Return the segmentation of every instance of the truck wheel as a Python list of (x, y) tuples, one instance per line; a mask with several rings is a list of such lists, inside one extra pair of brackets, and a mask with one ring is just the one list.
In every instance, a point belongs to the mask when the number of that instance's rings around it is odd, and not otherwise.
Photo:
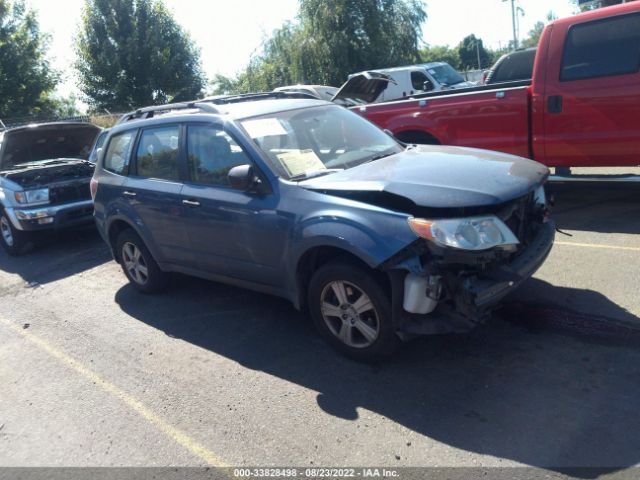
[(136, 289), (143, 293), (155, 293), (164, 289), (167, 285), (169, 279), (169, 275), (161, 270), (142, 240), (132, 229), (126, 229), (119, 234), (116, 243), (117, 255), (123, 270), (126, 276)]
[(389, 296), (371, 274), (363, 268), (347, 262), (336, 261), (319, 268), (311, 278), (308, 291), (308, 305), (314, 322), (322, 337), (340, 352), (354, 359), (366, 361), (376, 360), (391, 354), (399, 343), (392, 321), (391, 308)]
[(32, 247), (31, 237), (30, 233), (19, 230), (15, 228), (3, 209), (0, 209), (0, 243), (5, 251), (10, 255), (15, 256), (25, 253)]

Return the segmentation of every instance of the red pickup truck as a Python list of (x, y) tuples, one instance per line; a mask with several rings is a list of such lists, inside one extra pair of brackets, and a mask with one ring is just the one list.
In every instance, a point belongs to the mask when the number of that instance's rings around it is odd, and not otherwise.
[(355, 111), (407, 143), (428, 143), (467, 146), (501, 151), (531, 158), (553, 167), (605, 166), (640, 166), (640, 1), (591, 11), (556, 21), (545, 27), (537, 51), (531, 81), (491, 85), (454, 92), (426, 93), (398, 101), (367, 105), (367, 96), (386, 85), (381, 79), (373, 79), (364, 87), (361, 79), (359, 92), (342, 87), (341, 93)]

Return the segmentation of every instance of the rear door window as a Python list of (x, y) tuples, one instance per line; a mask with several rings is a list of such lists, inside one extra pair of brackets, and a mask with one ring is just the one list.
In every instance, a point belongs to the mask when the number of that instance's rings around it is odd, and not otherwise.
[(566, 39), (560, 77), (560, 81), (568, 81), (634, 73), (640, 70), (640, 14), (634, 13), (576, 25), (570, 28)]
[(104, 169), (113, 173), (122, 175), (126, 175), (128, 171), (129, 160), (133, 143), (137, 130), (132, 130), (112, 136), (108, 146), (104, 161)]
[(176, 125), (151, 128), (143, 130), (139, 140), (136, 155), (136, 170), (137, 176), (174, 181), (179, 181), (179, 164), (178, 166), (179, 137), (180, 127)]

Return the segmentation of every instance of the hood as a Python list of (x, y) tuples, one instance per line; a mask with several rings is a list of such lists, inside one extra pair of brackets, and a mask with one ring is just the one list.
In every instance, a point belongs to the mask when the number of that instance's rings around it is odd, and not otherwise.
[(16, 166), (32, 162), (50, 159), (68, 158), (77, 159), (87, 159), (95, 139), (101, 129), (94, 125), (86, 123), (58, 122), (58, 123), (38, 124), (15, 128), (4, 132), (0, 153), (0, 171), (11, 169)]
[(382, 73), (370, 71), (353, 74), (338, 91), (332, 99), (333, 102), (350, 106), (362, 104), (373, 103), (387, 87), (390, 82), (396, 84), (395, 80), (388, 75)]
[(545, 181), (549, 173), (546, 167), (534, 161), (502, 153), (470, 148), (433, 146), (418, 146), (397, 154), (336, 173), (314, 178), (300, 183), (304, 188), (329, 194), (355, 199), (389, 208), (414, 212), (416, 207), (443, 209), (475, 208), (499, 205), (522, 196), (531, 191)]
[(78, 179), (86, 179), (88, 182), (94, 171), (95, 165), (89, 161), (76, 159), (57, 159), (36, 162), (32, 162), (1, 172), (0, 175), (17, 184), (25, 188), (32, 188), (43, 187), (54, 183), (70, 181)]

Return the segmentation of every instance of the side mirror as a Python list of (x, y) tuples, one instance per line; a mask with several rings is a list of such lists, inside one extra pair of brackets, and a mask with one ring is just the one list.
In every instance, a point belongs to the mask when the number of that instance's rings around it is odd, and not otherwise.
[(433, 83), (429, 80), (426, 80), (423, 84), (423, 90), (426, 91), (430, 91), (434, 89)]
[(237, 166), (230, 169), (228, 173), (228, 178), (230, 186), (234, 189), (242, 191), (246, 191), (255, 185), (257, 179), (256, 178), (253, 169), (251, 165), (246, 164)]
[(102, 148), (99, 148), (92, 152), (91, 152), (88, 158), (88, 161), (95, 164), (97, 163), (101, 155), (103, 150)]

